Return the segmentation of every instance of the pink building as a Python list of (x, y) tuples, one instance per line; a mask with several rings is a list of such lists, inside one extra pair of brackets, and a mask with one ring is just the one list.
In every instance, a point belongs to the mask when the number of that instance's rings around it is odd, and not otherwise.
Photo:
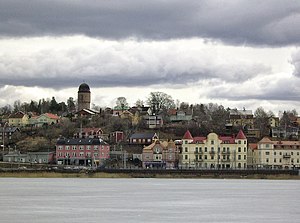
[(73, 139), (59, 138), (56, 144), (56, 153), (57, 163), (59, 164), (72, 165), (97, 166), (102, 164), (104, 160), (108, 159), (110, 154), (110, 145), (103, 140), (98, 138), (79, 138)]

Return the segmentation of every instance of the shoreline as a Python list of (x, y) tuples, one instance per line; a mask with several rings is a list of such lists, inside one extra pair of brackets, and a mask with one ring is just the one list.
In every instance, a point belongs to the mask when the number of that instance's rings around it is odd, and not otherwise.
[(199, 172), (192, 173), (160, 172), (161, 173), (153, 172), (145, 173), (122, 171), (115, 172), (99, 171), (90, 171), (68, 172), (61, 171), (33, 170), (2, 170), (0, 173), (0, 178), (154, 178), (177, 179), (256, 179), (279, 180), (300, 180), (300, 175), (280, 174), (260, 174), (256, 173), (252, 174), (228, 174), (221, 173), (217, 174), (215, 173), (211, 173), (199, 174)]

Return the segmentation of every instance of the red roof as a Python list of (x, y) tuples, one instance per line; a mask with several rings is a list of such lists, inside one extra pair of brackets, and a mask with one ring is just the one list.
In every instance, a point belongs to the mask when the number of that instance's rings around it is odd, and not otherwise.
[(193, 140), (193, 138), (189, 130), (187, 130), (184, 135), (183, 138), (184, 139), (188, 139)]
[(257, 150), (258, 148), (257, 149), (257, 144), (255, 143), (250, 143), (249, 146), (249, 148), (253, 150)]
[(206, 140), (206, 137), (203, 137), (200, 136), (192, 138), (194, 139), (193, 142), (194, 143), (204, 143), (204, 140)]
[(45, 113), (44, 116), (45, 114), (48, 118), (53, 119), (58, 119), (60, 118), (56, 115), (51, 113)]
[(235, 143), (235, 138), (230, 136), (219, 136), (219, 139), (222, 140), (222, 143), (226, 143), (233, 144)]
[(237, 139), (246, 139), (246, 137), (243, 132), (244, 131), (240, 130), (237, 135), (236, 138)]

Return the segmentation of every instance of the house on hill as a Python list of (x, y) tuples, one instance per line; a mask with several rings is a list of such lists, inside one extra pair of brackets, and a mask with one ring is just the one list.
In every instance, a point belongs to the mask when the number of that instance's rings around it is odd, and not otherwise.
[(129, 140), (129, 144), (134, 145), (150, 145), (153, 141), (158, 139), (158, 137), (156, 133), (134, 133), (134, 134), (130, 136)]
[(51, 125), (58, 124), (60, 122), (60, 118), (56, 115), (51, 113), (45, 113), (35, 118), (35, 126), (37, 127), (41, 127), (47, 125)]
[(10, 115), (8, 118), (8, 122), (10, 126), (21, 127), (28, 125), (29, 121), (29, 116), (23, 112), (21, 111), (19, 111), (15, 113)]

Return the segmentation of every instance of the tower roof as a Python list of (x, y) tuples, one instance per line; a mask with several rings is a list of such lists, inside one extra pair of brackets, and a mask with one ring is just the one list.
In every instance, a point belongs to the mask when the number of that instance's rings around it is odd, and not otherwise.
[(193, 140), (193, 138), (189, 130), (187, 130), (184, 135), (183, 138), (184, 139), (188, 139)]
[(81, 92), (86, 92), (90, 93), (90, 88), (86, 83), (82, 83), (79, 87), (78, 93)]
[(244, 131), (240, 130), (237, 135), (236, 138), (237, 139), (246, 139), (246, 137), (243, 132)]

